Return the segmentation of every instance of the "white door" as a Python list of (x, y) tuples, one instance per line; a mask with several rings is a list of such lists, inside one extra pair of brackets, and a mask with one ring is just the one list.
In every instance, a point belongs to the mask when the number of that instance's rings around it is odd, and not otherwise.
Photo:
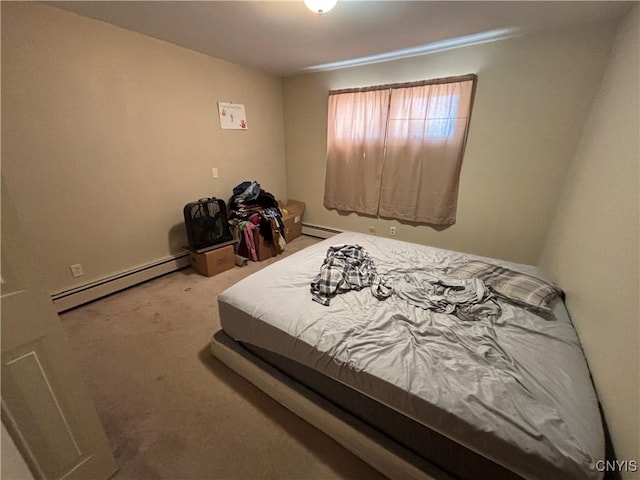
[(19, 222), (3, 177), (1, 187), (1, 397), (2, 419), (36, 478), (48, 479), (82, 479), (103, 480), (112, 475), (117, 469), (103, 429), (82, 379), (68, 340), (50, 299), (41, 283), (37, 264), (27, 250)]

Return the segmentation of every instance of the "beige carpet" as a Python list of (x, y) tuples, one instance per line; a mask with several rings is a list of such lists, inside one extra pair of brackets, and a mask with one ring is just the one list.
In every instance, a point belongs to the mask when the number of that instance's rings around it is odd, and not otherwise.
[[(187, 268), (75, 309), (61, 315), (120, 469), (113, 479), (334, 479), (345, 478), (377, 480), (383, 477), (328, 437), (290, 412), (211, 356), (208, 344), (210, 336), (219, 329), (217, 295), (229, 286), (253, 272), (279, 260), (280, 256), (265, 261), (230, 270), (210, 278), (204, 277)], [(287, 245), (284, 255), (290, 254), (319, 240), (303, 236)]]

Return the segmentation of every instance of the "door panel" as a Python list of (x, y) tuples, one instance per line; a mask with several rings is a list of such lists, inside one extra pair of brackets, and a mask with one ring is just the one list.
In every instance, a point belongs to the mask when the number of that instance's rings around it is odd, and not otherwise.
[(31, 351), (4, 363), (3, 376), (8, 393), (4, 399), (6, 408), (15, 422), (22, 425), (21, 433), (25, 441), (35, 450), (42, 452), (38, 462), (39, 467), (46, 478), (60, 478), (73, 466), (79, 462), (83, 455), (58, 399), (51, 385), (51, 381), (44, 367), (43, 362), (37, 352), (42, 349), (41, 342), (35, 342)]
[(105, 435), (82, 379), (68, 340), (49, 297), (41, 284), (38, 267), (27, 247), (5, 183), (2, 177), (2, 244), (2, 284), (1, 297), (2, 319), (1, 327), (2, 365), (1, 391), (3, 421), (36, 477), (46, 479), (106, 479), (117, 470)]

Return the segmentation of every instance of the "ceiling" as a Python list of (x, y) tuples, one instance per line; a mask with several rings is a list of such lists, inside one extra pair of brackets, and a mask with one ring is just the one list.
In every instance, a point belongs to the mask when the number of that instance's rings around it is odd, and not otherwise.
[(215, 57), (283, 76), (335, 66), (327, 64), (357, 59), (370, 62), (375, 55), (397, 53), (405, 56), (416, 53), (416, 48), (439, 49), (451, 47), (450, 41), (458, 39), (458, 44), (486, 41), (481, 35), (491, 31), (495, 37), (518, 35), (539, 31), (622, 19), (634, 2), (594, 1), (542, 1), (538, 2), (518, 1), (339, 1), (334, 9), (321, 16), (308, 11), (301, 0), (269, 1), (237, 1), (102, 1), (46, 2), (51, 5), (160, 39)]

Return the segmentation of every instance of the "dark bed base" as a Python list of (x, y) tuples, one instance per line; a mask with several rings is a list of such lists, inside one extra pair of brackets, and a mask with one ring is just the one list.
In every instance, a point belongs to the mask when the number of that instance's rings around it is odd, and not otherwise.
[(330, 413), (344, 411), (347, 417), (353, 417), (360, 423), (371, 429), (399, 448), (394, 452), (433, 478), (469, 480), (488, 478), (499, 480), (521, 479), (522, 477), (434, 431), (370, 398), (308, 367), (274, 353), (249, 344), (236, 342), (222, 330), (214, 335), (213, 341), (226, 346), (240, 353), (245, 352), (248, 357), (254, 356), (287, 377), (319, 397), (328, 404), (337, 408)]
[(362, 421), (371, 426), (430, 463), (461, 480), (475, 480), (482, 478), (497, 480), (514, 480), (522, 477), (436, 432), (369, 397), (313, 369), (269, 351), (246, 343), (240, 344), (266, 362)]

